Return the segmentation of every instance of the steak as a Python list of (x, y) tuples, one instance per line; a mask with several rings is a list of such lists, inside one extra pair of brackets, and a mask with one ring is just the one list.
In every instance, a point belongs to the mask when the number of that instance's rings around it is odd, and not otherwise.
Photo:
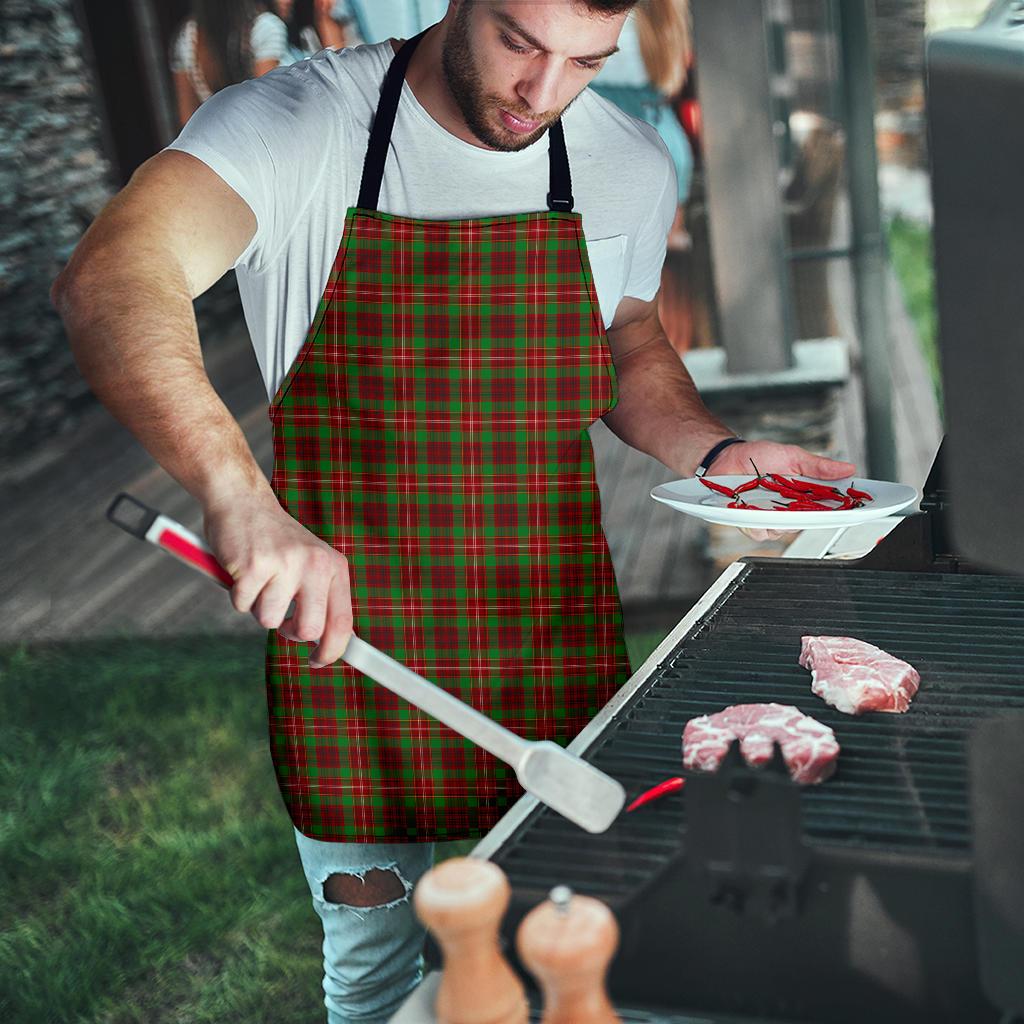
[(843, 713), (856, 715), (869, 711), (902, 713), (906, 711), (918, 689), (920, 674), (909, 664), (868, 643), (848, 637), (803, 636), (799, 664), (812, 672), (812, 692)]
[(749, 765), (756, 767), (766, 763), (772, 758), (774, 742), (778, 742), (792, 781), (802, 784), (820, 783), (833, 774), (840, 748), (832, 730), (791, 706), (768, 703), (734, 705), (714, 714), (697, 717), (687, 722), (683, 734), (683, 763), (685, 768), (708, 771), (716, 771), (734, 738), (739, 739), (741, 752)]

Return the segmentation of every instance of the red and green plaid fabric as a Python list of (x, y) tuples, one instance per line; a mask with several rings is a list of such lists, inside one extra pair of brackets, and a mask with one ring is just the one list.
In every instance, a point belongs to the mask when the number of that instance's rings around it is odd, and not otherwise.
[[(272, 484), (285, 510), (349, 559), (355, 634), (526, 738), (569, 743), (629, 677), (620, 602), (603, 530), (588, 426), (616, 403), (616, 376), (599, 311), (578, 213), (537, 213), (458, 221), (417, 220), (350, 208), (338, 255), (306, 341), (271, 405), (275, 458)], [(308, 647), (269, 631), (266, 659), (271, 746), (281, 793), (299, 831), (325, 841), (431, 841), (480, 837), (523, 795), (512, 769), (340, 661), (319, 671), (307, 667)]]

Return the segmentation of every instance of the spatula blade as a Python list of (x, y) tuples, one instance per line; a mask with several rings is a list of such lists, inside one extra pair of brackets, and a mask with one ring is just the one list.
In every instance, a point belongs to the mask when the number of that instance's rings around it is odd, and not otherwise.
[(604, 832), (611, 826), (624, 806), (626, 795), (622, 785), (593, 766), (575, 756), (551, 741), (539, 741), (531, 744), (517, 766), (517, 777), (525, 789), (544, 803), (588, 832), (595, 834)]

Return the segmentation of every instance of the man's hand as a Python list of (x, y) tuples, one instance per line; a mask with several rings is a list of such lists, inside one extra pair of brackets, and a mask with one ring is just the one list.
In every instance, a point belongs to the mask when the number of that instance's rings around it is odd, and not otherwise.
[[(765, 441), (753, 441), (730, 445), (713, 462), (708, 471), (708, 476), (731, 475), (755, 475), (754, 463), (760, 473), (767, 474), (772, 472), (824, 480), (833, 480), (851, 476), (856, 472), (856, 466), (851, 463), (837, 461), (813, 454), (797, 446)], [(776, 539), (788, 531), (749, 528), (741, 531), (755, 541)]]
[[(290, 640), (302, 642), (320, 641), (309, 657), (309, 664), (316, 669), (335, 662), (344, 651), (353, 632), (348, 559), (294, 520), (270, 493), (269, 497), (221, 499), (204, 507), (204, 530), (207, 540), (221, 564), (235, 580), (231, 593), (232, 605), (241, 613), (251, 612), (258, 623)], [(284, 618), (293, 598), (296, 604), (292, 617)]]

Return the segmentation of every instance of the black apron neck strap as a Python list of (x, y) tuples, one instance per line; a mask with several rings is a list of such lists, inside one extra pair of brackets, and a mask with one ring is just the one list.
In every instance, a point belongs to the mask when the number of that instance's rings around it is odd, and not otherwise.
[(570, 172), (561, 118), (552, 123), (548, 131), (549, 141), (549, 164), (550, 172), (549, 191), (547, 195), (548, 210), (562, 212), (572, 212), (573, 206)]
[(407, 68), (417, 46), (429, 29), (425, 29), (417, 35), (407, 40), (392, 60), (383, 82), (381, 95), (372, 126), (365, 158), (358, 201), (358, 208), (376, 211), (391, 136)]
[[(386, 158), (407, 68), (417, 46), (429, 29), (425, 29), (417, 35), (407, 40), (392, 60), (383, 82), (379, 104), (373, 121), (364, 163), (358, 200), (358, 209), (377, 210)], [(569, 166), (561, 120), (552, 123), (548, 131), (549, 143), (549, 190), (547, 196), (548, 210), (560, 212), (572, 212), (573, 206)]]

